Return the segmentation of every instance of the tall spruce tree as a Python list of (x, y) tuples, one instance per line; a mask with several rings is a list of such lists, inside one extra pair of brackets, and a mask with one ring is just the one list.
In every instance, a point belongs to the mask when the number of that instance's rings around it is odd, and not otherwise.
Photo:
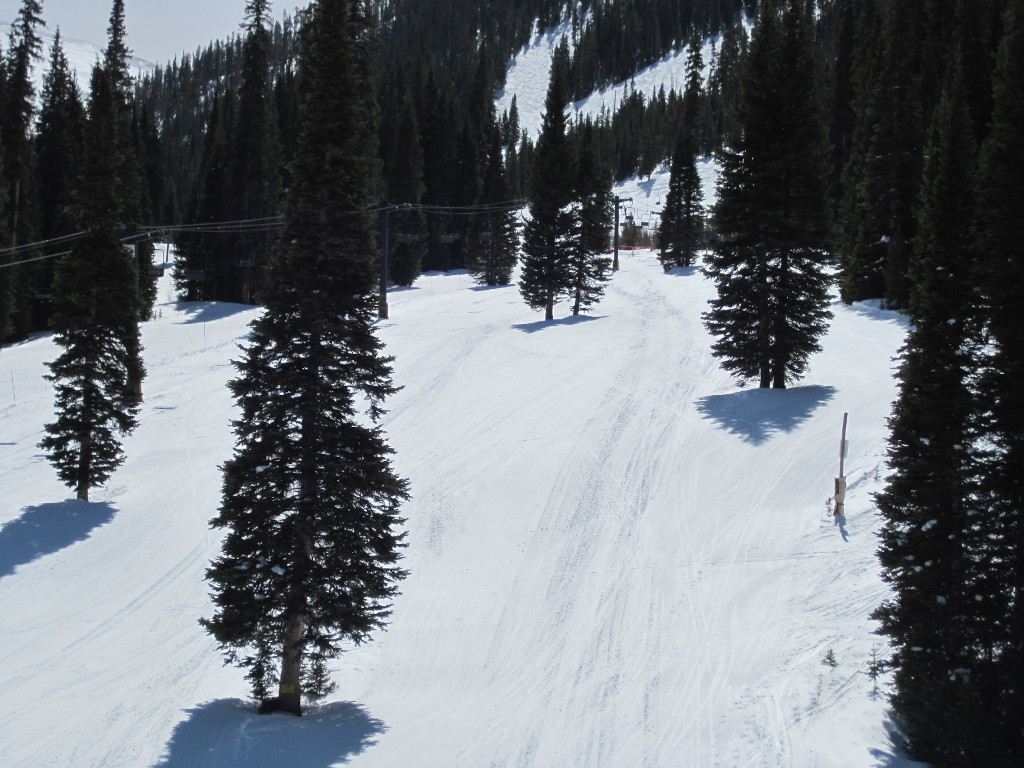
[(994, 678), (987, 696), (997, 704), (985, 731), (992, 749), (985, 764), (1000, 767), (1015, 765), (1024, 753), (1024, 608), (1024, 405), (1019, 386), (1024, 377), (1024, 254), (1021, 249), (1020, 224), (1024, 203), (1024, 144), (1021, 140), (1021, 128), (1024, 124), (1024, 11), (1019, 3), (1008, 3), (994, 77), (992, 124), (979, 159), (977, 241), (980, 281), (988, 344), (981, 368), (980, 393), (986, 439), (979, 479), (989, 524), (988, 566), (995, 599), (997, 614), (991, 625), (998, 630), (994, 651)]
[[(152, 206), (143, 172), (143, 161), (140, 154), (143, 145), (139, 131), (140, 126), (134, 110), (133, 99), (134, 79), (131, 74), (131, 51), (127, 43), (124, 0), (113, 0), (108, 28), (108, 40), (104, 53), (103, 64), (108, 73), (115, 99), (119, 124), (117, 134), (120, 143), (118, 154), (119, 166), (116, 170), (122, 190), (121, 196), (125, 225), (151, 220)], [(137, 265), (140, 319), (147, 319), (151, 317), (156, 298), (156, 279), (153, 268), (154, 247), (150, 241), (136, 243), (134, 248)]]
[(331, 689), (325, 662), (341, 653), (345, 641), (362, 642), (386, 623), (403, 571), (397, 566), (404, 534), (399, 532), (398, 504), (406, 497), (406, 484), (392, 472), (387, 445), (377, 423), (382, 414), (382, 401), (393, 392), (390, 365), (372, 328), (376, 312), (375, 220), (367, 208), (380, 197), (369, 15), (359, 0), (321, 0), (312, 6), (306, 49), (301, 62), (300, 134), (285, 204), (285, 229), (272, 263), (264, 315), (253, 323), (252, 341), (238, 367), (241, 376), (230, 384), (242, 414), (234, 423), (238, 442), (233, 457), (225, 464), (222, 505), (211, 525), (227, 530), (222, 552), (206, 573), (213, 587), (214, 617), (201, 620), (231, 660), (245, 668), (262, 711), (282, 710), (301, 715), (303, 693), (314, 698)]
[(8, 72), (7, 99), (3, 107), (2, 123), (5, 154), (5, 165), (10, 193), (11, 217), (10, 232), (15, 242), (30, 242), (31, 223), (25, 213), (29, 201), (28, 190), (33, 165), (31, 153), (30, 134), (36, 108), (35, 99), (36, 94), (33, 73), (34, 64), (42, 57), (43, 46), (40, 30), (44, 25), (41, 0), (23, 0), (11, 29), (9, 50), (6, 63)]
[[(36, 94), (33, 67), (42, 55), (43, 46), (40, 30), (45, 24), (42, 18), (42, 4), (40, 0), (23, 0), (12, 26), (7, 54), (0, 66), (4, 71), (0, 91), (0, 146), (3, 152), (5, 214), (6, 246), (33, 242), (36, 238), (34, 207), (34, 156), (31, 138), (31, 128), (36, 109)], [(0, 270), (0, 342), (23, 336), (32, 329), (35, 268), (14, 266)]]
[(49, 366), (48, 380), (54, 383), (57, 420), (44, 428), (47, 434), (40, 443), (64, 483), (76, 489), (77, 498), (88, 501), (90, 489), (103, 483), (124, 460), (120, 438), (134, 429), (144, 371), (140, 355), (136, 263), (116, 235), (123, 209), (118, 168), (119, 141), (116, 97), (107, 71), (97, 65), (92, 74), (84, 156), (84, 167), (76, 202), (79, 218), (88, 232), (58, 264), (55, 280), (53, 325), (56, 343), (64, 350)]
[[(82, 169), (81, 147), (84, 141), (85, 111), (74, 73), (64, 52), (58, 29), (52, 44), (48, 69), (44, 76), (35, 141), (36, 164), (38, 179), (38, 211), (39, 229), (46, 239), (74, 233), (78, 225), (73, 213), (73, 192)], [(35, 286), (40, 299), (36, 310), (40, 313), (32, 324), (43, 327), (48, 323), (53, 304), (40, 298), (51, 295), (54, 269), (51, 261), (40, 261), (36, 265)]]
[[(272, 90), (270, 60), (272, 42), (270, 29), (270, 0), (247, 0), (245, 8), (244, 35), (242, 46), (241, 79), (239, 84), (232, 136), (230, 183), (233, 187), (232, 209), (228, 217), (233, 220), (257, 220), (275, 216), (279, 213), (280, 176), (279, 171), (281, 148)], [(270, 233), (253, 233), (231, 244), (234, 251), (227, 266), (230, 276), (223, 298), (251, 304), (262, 287), (262, 276), (267, 265), (272, 239)]]
[(498, 126), (492, 126), (491, 138), (482, 186), (480, 205), (494, 207), (476, 217), (474, 232), (475, 246), (469, 250), (472, 258), (467, 265), (477, 282), (487, 286), (509, 285), (518, 259), (515, 214), (514, 210), (508, 207), (510, 199)]
[(580, 124), (575, 132), (576, 146), (576, 180), (573, 209), (575, 216), (574, 240), (569, 257), (570, 282), (566, 291), (567, 297), (572, 303), (572, 312), (574, 316), (596, 304), (604, 294), (605, 284), (610, 278), (612, 261), (609, 255), (609, 234), (613, 225), (612, 187), (610, 174), (598, 157), (596, 127), (588, 120)]
[[(382, 153), (388, 202), (401, 204), (408, 203), (414, 206), (420, 203), (424, 193), (423, 170), (424, 154), (412, 96), (402, 83), (395, 101), (398, 105), (398, 114), (391, 116), (392, 131), (386, 143), (382, 136)], [(389, 275), (396, 285), (411, 286), (421, 274), (423, 256), (426, 250), (426, 222), (422, 209), (411, 208), (392, 211), (389, 218)]]
[(895, 594), (873, 614), (892, 644), (895, 675), (894, 710), (916, 758), (943, 765), (976, 765), (990, 716), (982, 692), (993, 647), (984, 616), (991, 601), (980, 566), (988, 556), (988, 515), (979, 514), (975, 447), (978, 442), (978, 420), (972, 385), (978, 350), (975, 278), (971, 240), (972, 186), (976, 156), (958, 52), (936, 113), (927, 151), (914, 252), (909, 268), (911, 291), (908, 313), (914, 324), (902, 353), (900, 393), (890, 420), (889, 466), (892, 474), (876, 501), (884, 518), (879, 555), (884, 578)]
[(573, 210), (576, 174), (574, 152), (567, 135), (564, 109), (568, 102), (568, 88), (566, 77), (568, 62), (568, 44), (563, 40), (553, 57), (541, 132), (533, 156), (528, 193), (530, 217), (525, 226), (520, 291), (525, 301), (532, 309), (544, 309), (546, 321), (554, 318), (554, 304), (572, 283), (571, 260), (575, 214)]
[[(14, 326), (13, 320), (14, 308), (14, 298), (17, 273), (17, 267), (13, 265), (16, 259), (9, 254), (0, 254), (0, 345), (13, 336)], [(7, 222), (7, 209), (8, 197), (6, 185), (0, 182), (0, 242), (6, 244), (8, 231)], [(2, 142), (0, 140), (0, 173), (2, 175), (4, 154)], [(4, 75), (3, 68), (0, 65), (0, 87), (2, 87)]]
[(813, 66), (801, 2), (789, 0), (782, 15), (765, 3), (758, 19), (743, 72), (741, 102), (737, 117), (741, 128), (730, 150), (721, 154), (722, 172), (714, 214), (720, 237), (704, 269), (716, 285), (717, 293), (704, 317), (706, 328), (718, 338), (711, 350), (725, 368), (741, 379), (758, 378), (760, 387), (785, 388), (787, 381), (801, 376), (830, 320), (826, 209), (819, 110), (815, 97)]
[[(851, 202), (849, 237), (843, 246), (843, 297), (847, 302), (882, 297), (890, 308), (903, 308), (907, 305), (910, 289), (906, 274), (915, 235), (915, 210), (921, 181), (922, 151), (927, 123), (921, 94), (920, 51), (921, 2), (884, 3), (877, 52), (877, 66), (871, 61), (861, 69), (861, 76), (868, 79), (860, 84), (864, 97), (858, 119), (864, 124), (857, 134), (862, 143), (851, 150), (858, 156), (850, 159), (857, 174), (848, 180), (856, 186)], [(872, 17), (866, 16), (864, 23), (872, 26)]]
[(703, 190), (696, 163), (699, 148), (703, 94), (702, 77), (703, 63), (700, 51), (701, 40), (691, 40), (687, 58), (687, 83), (683, 98), (682, 113), (671, 158), (669, 187), (661, 217), (659, 257), (664, 269), (692, 266), (703, 239), (704, 223)]
[(75, 74), (64, 51), (59, 28), (55, 33), (51, 49), (48, 70), (44, 73), (39, 116), (35, 138), (37, 166), (39, 177), (39, 217), (40, 231), (48, 238), (73, 233), (75, 224), (72, 208), (72, 194), (81, 166), (81, 148), (84, 138), (85, 112)]

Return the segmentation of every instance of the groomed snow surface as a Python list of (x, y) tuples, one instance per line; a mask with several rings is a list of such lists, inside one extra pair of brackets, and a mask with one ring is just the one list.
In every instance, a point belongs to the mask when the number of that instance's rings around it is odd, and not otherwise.
[[(57, 355), (48, 335), (0, 350), (0, 607), (5, 618), (0, 638), (0, 765), (23, 768), (265, 768), (513, 766), (569, 767), (902, 766), (887, 730), (887, 707), (867, 674), (873, 646), (882, 649), (867, 614), (887, 596), (874, 555), (879, 518), (870, 498), (884, 472), (885, 421), (896, 393), (891, 360), (907, 332), (901, 317), (866, 305), (834, 305), (835, 321), (805, 380), (784, 392), (739, 388), (718, 366), (699, 318), (714, 290), (696, 268), (663, 273), (653, 252), (624, 253), (604, 300), (590, 316), (543, 321), (524, 305), (515, 287), (477, 288), (464, 273), (430, 274), (391, 296), (391, 319), (378, 325), (401, 389), (384, 422), (399, 473), (410, 480), (405, 580), (389, 630), (334, 662), (338, 693), (303, 717), (255, 715), (242, 671), (227, 665), (196, 620), (212, 613), (203, 571), (218, 552), (221, 533), (207, 527), (220, 502), (220, 464), (232, 454), (234, 407), (226, 387), (256, 308), (238, 305), (176, 302), (164, 277), (157, 319), (145, 324), (146, 400), (123, 466), (90, 503), (74, 501), (36, 445), (54, 411), (44, 363)], [(843, 529), (828, 515), (843, 413), (849, 411), (848, 516)], [(830, 648), (838, 666), (822, 664)]]

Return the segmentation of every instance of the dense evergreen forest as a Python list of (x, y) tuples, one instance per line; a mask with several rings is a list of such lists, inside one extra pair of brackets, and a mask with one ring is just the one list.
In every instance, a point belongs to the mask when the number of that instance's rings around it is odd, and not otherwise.
[[(510, 212), (530, 204), (534, 222), (544, 216), (585, 233), (574, 245), (533, 228), (525, 234), (528, 259), (587, 257), (591, 278), (605, 280), (610, 181), (651, 174), (660, 163), (671, 163), (679, 220), (665, 221), (665, 269), (691, 263), (697, 240), (713, 245), (706, 268), (720, 290), (706, 324), (719, 338), (715, 351), (738, 376), (780, 388), (798, 376), (827, 323), (827, 288), (834, 283), (846, 303), (876, 298), (914, 323), (900, 361), (901, 392), (892, 417), (891, 477), (877, 500), (886, 523), (878, 555), (894, 596), (874, 613), (892, 651), (887, 663), (895, 672), (894, 711), (911, 755), (941, 765), (1016, 765), (1024, 750), (1024, 414), (1019, 393), (1023, 362), (1022, 254), (1016, 229), (1024, 215), (1022, 141), (1024, 6), (1013, 0), (364, 0), (351, 48), (357, 52), (362, 106), (374, 124), (375, 159), (360, 194), (390, 255), (390, 280), (410, 286), (423, 270), (470, 269), (483, 284), (510, 283), (520, 244)], [(67, 344), (66, 368), (53, 368), (55, 382), (73, 374), (79, 329), (102, 321), (122, 361), (102, 388), (112, 432), (130, 430), (141, 387), (137, 324), (153, 310), (155, 238), (172, 238), (180, 253), (173, 273), (184, 298), (256, 303), (281, 294), (271, 265), (289, 192), (301, 187), (311, 145), (307, 72), (316, 8), (276, 15), (269, 0), (237, 0), (243, 31), (134, 80), (128, 74), (122, 0), (112, 0), (110, 40), (84, 95), (77, 86), (58, 38), (43, 51), (44, 2), (24, 0), (0, 62), (0, 342), (52, 328)], [(567, 34), (556, 55), (542, 139), (525, 133), (515, 107), (497, 115), (494, 105), (510, 57), (539, 31), (561, 25)], [(614, 110), (573, 122), (555, 114), (570, 102), (686, 47), (692, 57), (709, 38), (714, 44), (708, 80), (649, 96), (630, 90)], [(79, 439), (58, 419), (49, 444), (82, 494), (118, 462), (118, 445), (103, 443), (106, 464), (87, 476), (62, 451)], [(706, 211), (686, 188), (695, 159), (716, 154), (724, 171), (717, 204)], [(522, 285), (528, 304), (550, 310), (557, 289)], [(797, 335), (743, 332), (761, 322), (803, 327)], [(576, 311), (601, 295), (599, 286), (576, 284)], [(781, 291), (738, 291), (753, 274)], [(768, 241), (787, 266), (775, 272), (763, 252)], [(286, 223), (301, 230), (305, 212), (292, 208)], [(525, 273), (543, 272), (545, 262), (524, 260)], [(34, 88), (33, 69), (45, 71), (41, 93)], [(116, 296), (126, 297), (121, 312), (106, 312)], [(800, 301), (804, 315), (780, 321)]]

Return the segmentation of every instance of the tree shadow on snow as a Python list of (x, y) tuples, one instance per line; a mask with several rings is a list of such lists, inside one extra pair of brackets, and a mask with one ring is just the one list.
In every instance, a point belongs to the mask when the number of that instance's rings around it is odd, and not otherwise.
[(285, 713), (258, 715), (251, 704), (237, 699), (220, 699), (200, 705), (187, 711), (188, 717), (177, 725), (163, 755), (153, 768), (223, 768), (227, 766), (244, 766), (248, 768), (324, 768), (346, 762), (376, 743), (375, 737), (387, 730), (383, 722), (370, 716), (361, 706), (350, 702), (336, 702), (308, 708), (301, 719)]
[(873, 748), (869, 750), (875, 761), (874, 768), (927, 768), (927, 764), (911, 760), (905, 755), (905, 740), (893, 720), (891, 710), (886, 715), (884, 726), (888, 734), (888, 744), (886, 749), (878, 748)]
[(715, 395), (702, 398), (697, 402), (698, 411), (706, 418), (718, 423), (728, 431), (739, 436), (748, 442), (759, 445), (778, 432), (790, 432), (808, 419), (819, 408), (831, 400), (836, 394), (835, 388), (828, 386), (807, 386), (781, 390), (756, 388), (723, 395)]
[(89, 537), (93, 530), (108, 523), (113, 519), (116, 510), (107, 503), (94, 503), (77, 500), (68, 500), (63, 502), (46, 504), (26, 508), (20, 517), (9, 522), (0, 529), (0, 577), (12, 575), (18, 566), (27, 564), (43, 556), (55, 553)]
[(535, 333), (550, 328), (567, 325), (573, 325), (603, 319), (604, 316), (579, 315), (575, 316), (570, 315), (566, 317), (529, 323), (515, 324), (512, 327), (517, 330), (527, 333)]
[(691, 277), (700, 274), (701, 267), (697, 266), (692, 266), (688, 267), (674, 267), (663, 273), (669, 276), (680, 277)]
[(255, 309), (254, 305), (235, 303), (207, 301), (196, 301), (194, 302), (178, 302), (177, 308), (187, 316), (182, 322), (186, 324), (194, 324), (215, 321), (237, 314)]

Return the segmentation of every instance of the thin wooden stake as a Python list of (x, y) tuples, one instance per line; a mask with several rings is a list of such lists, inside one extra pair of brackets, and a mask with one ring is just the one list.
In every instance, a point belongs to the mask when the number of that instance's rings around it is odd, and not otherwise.
[(844, 463), (847, 445), (846, 440), (847, 423), (849, 414), (844, 411), (840, 446), (840, 459), (839, 476), (844, 477)]

